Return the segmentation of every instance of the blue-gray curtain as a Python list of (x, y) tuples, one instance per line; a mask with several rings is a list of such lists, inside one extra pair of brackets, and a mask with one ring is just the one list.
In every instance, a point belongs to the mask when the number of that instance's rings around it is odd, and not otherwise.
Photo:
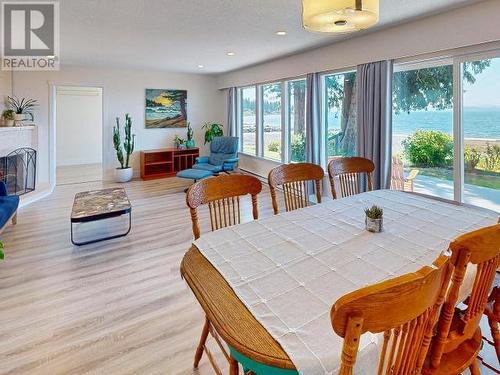
[[(390, 189), (391, 171), (392, 129), (392, 79), (393, 65), (392, 61), (380, 61), (357, 66), (357, 147), (358, 155), (373, 161), (376, 168), (373, 177), (373, 189)], [(362, 184), (365, 189), (366, 183)]]
[(321, 96), (320, 91), (320, 75), (317, 73), (307, 74), (306, 83), (306, 161), (315, 164), (320, 164), (320, 142), (319, 138), (320, 134), (320, 100)]
[(229, 136), (237, 137), (239, 136), (237, 116), (237, 106), (238, 102), (237, 95), (237, 87), (232, 87), (228, 89), (227, 98), (227, 125), (229, 133)]

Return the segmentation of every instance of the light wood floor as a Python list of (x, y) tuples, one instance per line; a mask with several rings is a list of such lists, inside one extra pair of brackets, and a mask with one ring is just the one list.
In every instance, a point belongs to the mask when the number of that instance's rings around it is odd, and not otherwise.
[[(0, 264), (0, 374), (214, 374), (205, 357), (198, 371), (192, 370), (192, 360), (203, 322), (203, 313), (179, 273), (179, 264), (192, 239), (191, 224), (183, 190), (190, 182), (174, 178), (146, 182), (136, 181), (123, 185), (126, 189), (133, 206), (133, 227), (131, 233), (125, 238), (79, 247), (70, 245), (69, 216), (75, 192), (111, 186), (99, 182), (82, 184), (57, 186), (51, 196), (20, 210), (17, 226), (8, 226), (2, 235), (6, 250), (6, 260)], [(259, 200), (261, 216), (271, 216), (270, 198), (266, 191)], [(252, 212), (248, 203), (247, 217)]]
[[(198, 371), (192, 370), (192, 360), (203, 322), (203, 314), (190, 291), (179, 276), (179, 264), (192, 239), (190, 220), (183, 190), (189, 183), (185, 181), (173, 178), (146, 182), (136, 181), (121, 186), (125, 187), (133, 206), (133, 229), (127, 237), (77, 248), (70, 244), (69, 229), (69, 216), (75, 192), (114, 186), (98, 182), (57, 186), (51, 196), (20, 210), (17, 227), (8, 226), (2, 236), (6, 249), (6, 260), (0, 264), (0, 374), (195, 374), (199, 375), (214, 374), (205, 357)], [(269, 193), (265, 188), (259, 199), (259, 211), (262, 218), (272, 214)], [(245, 202), (246, 220), (250, 217), (250, 202)]]
[(66, 166), (60, 166), (56, 168), (56, 181), (57, 185), (76, 184), (90, 182), (96, 182), (102, 180), (102, 166), (101, 162), (96, 164), (86, 164)]

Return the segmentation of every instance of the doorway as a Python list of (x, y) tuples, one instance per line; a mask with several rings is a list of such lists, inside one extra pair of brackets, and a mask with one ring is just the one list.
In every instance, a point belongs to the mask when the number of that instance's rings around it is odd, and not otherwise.
[(98, 87), (68, 86), (57, 86), (55, 96), (56, 104), (55, 108), (56, 132), (56, 185), (62, 185), (98, 181), (102, 181), (102, 131), (103, 123), (102, 88)]

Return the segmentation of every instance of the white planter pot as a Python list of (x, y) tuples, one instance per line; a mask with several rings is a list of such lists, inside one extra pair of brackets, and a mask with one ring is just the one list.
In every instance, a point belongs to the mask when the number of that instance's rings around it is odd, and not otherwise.
[(15, 126), (22, 126), (22, 121), (24, 120), (25, 116), (24, 114), (15, 114), (14, 117)]
[(125, 168), (123, 169), (119, 168), (115, 169), (115, 181), (118, 182), (123, 183), (127, 182), (131, 180), (133, 176), (133, 170), (130, 166), (129, 168)]

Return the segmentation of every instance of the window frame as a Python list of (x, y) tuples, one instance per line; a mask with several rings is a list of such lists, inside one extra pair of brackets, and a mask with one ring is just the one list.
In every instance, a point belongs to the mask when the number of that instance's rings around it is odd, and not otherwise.
[(409, 70), (429, 68), (445, 65), (451, 65), (453, 68), (453, 127), (452, 132), (454, 143), (453, 170), (453, 200), (458, 203), (464, 203), (465, 168), (464, 159), (465, 144), (463, 122), (463, 63), (487, 59), (500, 59), (500, 49), (481, 52), (474, 52), (466, 53), (454, 56), (444, 57), (443, 56), (425, 60), (416, 60), (406, 61), (398, 63), (396, 59), (394, 63), (394, 72)]
[[(238, 91), (238, 103), (237, 107), (238, 115), (238, 127), (241, 137), (239, 152), (244, 155), (280, 164), (286, 163), (290, 163), (291, 148), (291, 133), (289, 117), (289, 94), (288, 90), (290, 82), (302, 80), (306, 80), (306, 76), (302, 75), (295, 77), (241, 86), (237, 87)], [(279, 84), (281, 88), (281, 160), (272, 159), (264, 156), (264, 134), (263, 127), (264, 123), (263, 102), (263, 87), (275, 84)], [(255, 138), (256, 150), (255, 154), (249, 153), (243, 151), (243, 112), (242, 108), (243, 98), (242, 91), (251, 88), (255, 88), (256, 102), (256, 136)]]
[[(245, 155), (256, 156), (258, 151), (257, 145), (258, 137), (258, 114), (257, 91), (257, 85), (250, 85), (246, 86), (238, 87), (238, 104), (237, 108), (238, 112), (238, 120), (239, 124), (238, 125), (239, 133), (241, 136), (241, 141), (239, 147), (239, 152)], [(243, 120), (243, 101), (244, 97), (243, 94), (243, 90), (251, 89), (254, 88), (256, 97), (255, 120), (255, 126), (256, 130), (255, 137), (255, 155), (244, 151), (244, 143)]]
[(320, 164), (326, 171), (328, 167), (328, 145), (327, 136), (328, 132), (327, 127), (327, 118), (328, 106), (327, 102), (328, 98), (326, 79), (327, 77), (337, 75), (344, 74), (357, 71), (357, 67), (349, 67), (328, 71), (320, 75), (320, 86), (321, 91), (320, 104), (320, 112), (319, 116), (320, 120)]

